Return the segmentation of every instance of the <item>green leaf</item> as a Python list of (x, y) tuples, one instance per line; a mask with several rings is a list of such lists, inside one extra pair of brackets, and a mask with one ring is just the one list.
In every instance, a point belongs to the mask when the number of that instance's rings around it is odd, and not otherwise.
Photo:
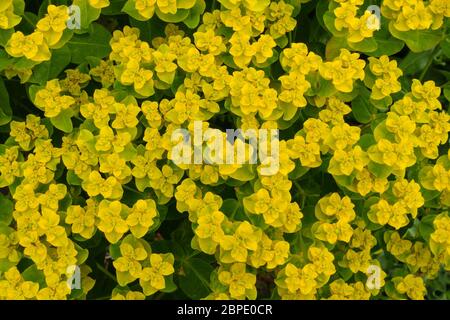
[(189, 28), (193, 29), (197, 27), (200, 21), (200, 18), (206, 7), (205, 1), (203, 0), (197, 0), (195, 5), (194, 6), (194, 7), (189, 10), (189, 15), (183, 21), (183, 23), (187, 25)]
[(139, 29), (140, 31), (140, 39), (147, 41), (149, 43), (151, 43), (152, 38), (154, 37), (155, 29), (156, 26), (152, 23), (153, 20), (151, 19), (147, 21), (141, 21), (130, 17), (130, 25)]
[(371, 105), (370, 100), (370, 93), (365, 87), (361, 87), (359, 94), (351, 103), (352, 109), (352, 113), (357, 121), (364, 124), (368, 123), (372, 120), (372, 116), (376, 113), (376, 109)]
[(365, 38), (365, 39), (361, 41), (356, 43), (350, 42), (348, 42), (349, 47), (354, 50), (366, 53), (371, 53), (377, 50), (378, 46), (377, 41), (373, 38)]
[(77, 244), (75, 242), (75, 249), (76, 249), (78, 254), (77, 255), (77, 263), (78, 265), (82, 265), (87, 259), (89, 255), (89, 250), (85, 249), (81, 247)]
[(450, 35), (449, 33), (446, 37), (440, 44), (442, 51), (446, 56), (448, 58), (450, 58)]
[(429, 50), (434, 48), (442, 39), (442, 35), (440, 30), (412, 30), (405, 32), (398, 31), (394, 26), (394, 22), (392, 20), (389, 24), (389, 30), (392, 35), (397, 38), (404, 41), (409, 48), (414, 52), (420, 52)]
[(276, 43), (278, 47), (283, 48), (284, 48), (288, 45), (289, 41), (288, 37), (285, 35), (276, 39), (275, 40)]
[(403, 41), (393, 37), (389, 32), (388, 21), (390, 20), (385, 19), (381, 19), (381, 26), (380, 30), (376, 31), (373, 38), (374, 38), (377, 44), (377, 48), (374, 52), (370, 52), (370, 56), (379, 57), (383, 55), (391, 56), (401, 51), (404, 46), (405, 45)]
[(64, 47), (57, 50), (52, 51), (52, 56), (51, 60), (42, 63), (36, 66), (33, 70), (33, 74), (29, 80), (29, 82), (38, 84), (43, 85), (48, 81), (52, 79), (58, 78), (61, 72), (70, 64), (71, 60), (71, 52), (68, 47)]
[(69, 133), (73, 131), (73, 126), (71, 118), (73, 114), (71, 109), (65, 109), (57, 116), (50, 119), (53, 126), (62, 131), (66, 133)]
[(373, 174), (378, 178), (382, 179), (386, 178), (390, 175), (392, 171), (392, 167), (383, 164), (379, 164), (371, 161), (368, 166), (369, 171)]
[(359, 146), (365, 151), (372, 145), (376, 144), (376, 141), (373, 135), (371, 134), (366, 134), (362, 135), (358, 143)]
[(244, 164), (241, 168), (237, 169), (234, 173), (230, 174), (230, 177), (240, 181), (248, 181), (252, 180), (255, 176), (255, 173), (252, 166), (247, 164)]
[(209, 287), (209, 283), (211, 272), (213, 271), (213, 267), (208, 263), (198, 258), (194, 258), (187, 260), (182, 261), (182, 267), (184, 272), (184, 276), (182, 275), (179, 276), (179, 284), (181, 289), (189, 298), (194, 299), (200, 299), (206, 297), (211, 291)]
[(12, 219), (12, 214), (14, 210), (14, 205), (12, 201), (5, 196), (1, 194), (0, 195), (0, 223), (4, 223), (4, 224), (8, 225), (11, 223)]
[(449, 102), (450, 100), (450, 82), (447, 82), (443, 87), (443, 93), (445, 97)]
[(44, 287), (46, 286), (45, 277), (43, 271), (37, 269), (37, 265), (33, 264), (32, 265), (22, 272), (22, 276), (25, 281), (30, 281), (34, 282), (39, 283), (40, 287)]
[(149, 20), (141, 15), (137, 9), (136, 10), (134, 1), (128, 0), (125, 4), (122, 9), (122, 12), (126, 13), (133, 18), (139, 21), (145, 21)]
[(299, 160), (295, 160), (296, 165), (294, 170), (290, 172), (288, 176), (290, 180), (296, 180), (298, 179), (307, 173), (310, 169), (310, 168), (302, 166)]
[(87, 61), (84, 59), (89, 56), (96, 57), (101, 59), (107, 57), (111, 50), (109, 43), (111, 36), (110, 32), (102, 26), (96, 23), (92, 24), (92, 25), (92, 30), (89, 34), (75, 35), (72, 38), (67, 44), (72, 53), (71, 62), (75, 64), (80, 64)]
[(4, 82), (2, 78), (0, 78), (0, 126), (4, 125), (10, 122), (12, 118), (12, 110), (10, 105), (9, 94), (5, 86)]
[(320, 0), (317, 2), (316, 9), (316, 18), (320, 25), (323, 29), (327, 29), (325, 25), (323, 17), (328, 10), (329, 2), (328, 0)]
[(327, 60), (332, 60), (337, 57), (339, 56), (341, 47), (342, 48), (348, 48), (347, 42), (345, 38), (344, 37), (340, 37), (334, 36), (327, 41), (326, 46), (325, 55)]
[(431, 234), (434, 230), (433, 222), (436, 217), (436, 215), (432, 214), (434, 215), (428, 215), (421, 219), (420, 223), (419, 224), (419, 232), (423, 239), (428, 242)]
[(228, 199), (224, 200), (222, 205), (221, 210), (228, 218), (235, 220), (242, 220), (241, 218), (245, 217), (245, 212), (244, 214), (243, 208), (240, 202), (235, 199)]
[(97, 9), (89, 5), (89, 0), (74, 0), (73, 5), (79, 6), (80, 10), (80, 24), (82, 29), (88, 29), (91, 23), (96, 20), (100, 17), (101, 9)]
[(162, 21), (170, 23), (178, 23), (183, 21), (188, 18), (190, 11), (191, 10), (183, 9), (178, 9), (176, 14), (169, 14), (161, 12), (157, 6), (155, 9), (156, 16), (157, 15)]
[(335, 21), (335, 17), (333, 13), (329, 11), (327, 11), (323, 16), (323, 20), (326, 27), (335, 37), (343, 37), (345, 36), (345, 32), (343, 31), (338, 31), (335, 27), (334, 23)]
[(123, 13), (122, 10), (127, 0), (110, 0), (110, 5), (102, 10), (102, 14), (105, 15), (119, 15)]
[(116, 242), (118, 243), (112, 244), (109, 247), (109, 253), (112, 258), (113, 259), (115, 260), (121, 257), (120, 246), (120, 242)]
[(429, 58), (429, 55), (432, 54), (431, 50), (422, 52), (418, 53), (414, 52), (409, 52), (404, 59), (403, 58), (399, 64), (399, 67), (403, 72), (404, 75), (412, 75), (417, 74), (422, 70), (424, 69), (426, 65)]
[(16, 263), (10, 261), (6, 258), (2, 258), (1, 260), (0, 258), (0, 273), (6, 272), (7, 271), (12, 267), (16, 265)]
[(14, 30), (12, 27), (11, 29), (5, 30), (0, 30), (0, 45), (3, 47), (5, 47), (8, 41), (11, 37), (14, 32)]
[(66, 177), (66, 180), (68, 184), (76, 186), (80, 186), (82, 182), (82, 179), (81, 179), (77, 176), (73, 170), (68, 170)]
[(162, 291), (160, 292), (169, 293), (173, 292), (177, 290), (177, 288), (176, 284), (175, 284), (173, 279), (173, 275), (170, 275), (165, 277), (165, 288), (160, 290)]
[(12, 65), (13, 60), (6, 52), (5, 50), (0, 50), (0, 71), (2, 71), (7, 68), (11, 63)]
[(21, 23), (15, 28), (20, 31), (21, 31), (25, 34), (28, 34), (33, 33), (36, 28), (36, 25), (39, 20), (38, 16), (35, 14), (31, 12), (24, 12), (23, 17)]

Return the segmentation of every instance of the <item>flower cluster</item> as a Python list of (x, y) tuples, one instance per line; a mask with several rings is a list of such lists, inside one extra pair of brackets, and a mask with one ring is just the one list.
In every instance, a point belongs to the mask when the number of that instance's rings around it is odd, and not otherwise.
[[(448, 85), (441, 86), (448, 73), (435, 74), (448, 54), (448, 3), (443, 0), (384, 0), (381, 20), (359, 0), (336, 0), (318, 4), (311, 1), (265, 0), (129, 0), (125, 1), (83, 0), (73, 2), (84, 7), (76, 31), (68, 7), (44, 4), (34, 12), (24, 12), (24, 0), (6, 0), (0, 4), (0, 123), (0, 299), (79, 299), (104, 297), (119, 300), (166, 298), (223, 299), (439, 299), (442, 275), (450, 270), (450, 172)], [(419, 71), (411, 70), (416, 58)]]

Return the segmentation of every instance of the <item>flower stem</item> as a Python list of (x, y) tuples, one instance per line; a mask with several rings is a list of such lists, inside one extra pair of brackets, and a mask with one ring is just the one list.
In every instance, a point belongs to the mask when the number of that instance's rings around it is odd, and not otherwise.
[(432, 64), (435, 57), (440, 53), (439, 46), (436, 46), (433, 51), (432, 51), (425, 67), (421, 73), (419, 78), (420, 82), (422, 82), (429, 69)]
[(96, 267), (103, 273), (112, 280), (117, 283), (117, 281), (116, 277), (105, 268), (98, 263), (96, 263)]

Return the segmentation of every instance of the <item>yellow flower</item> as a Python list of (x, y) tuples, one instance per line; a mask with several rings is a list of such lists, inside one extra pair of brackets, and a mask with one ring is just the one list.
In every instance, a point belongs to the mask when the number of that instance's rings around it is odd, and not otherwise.
[(9, 55), (18, 58), (25, 56), (28, 59), (37, 62), (41, 62), (45, 61), (50, 60), (51, 54), (42, 32), (37, 31), (29, 35), (25, 36), (21, 31), (16, 31), (11, 37), (8, 41), (5, 49)]
[(227, 50), (226, 49), (221, 36), (215, 34), (214, 30), (209, 29), (204, 32), (197, 31), (193, 34), (196, 47), (201, 51), (205, 51), (215, 56), (216, 56)]
[(97, 9), (100, 9), (108, 7), (110, 5), (110, 1), (108, 0), (89, 0), (89, 5)]
[(450, 218), (447, 214), (443, 213), (444, 214), (440, 214), (434, 219), (433, 224), (435, 228), (435, 231), (431, 234), (431, 238), (434, 242), (446, 245), (448, 247), (450, 247), (450, 237), (449, 239), (450, 231)]
[(252, 58), (256, 53), (256, 46), (250, 44), (250, 37), (247, 33), (241, 32), (235, 32), (231, 38), (230, 37), (229, 43), (231, 44), (231, 48), (229, 49), (229, 53), (233, 56), (233, 60), (236, 65), (241, 68), (245, 68), (250, 62)]
[(225, 263), (240, 262), (246, 262), (248, 255), (248, 251), (254, 251), (257, 249), (258, 243), (261, 237), (261, 230), (254, 227), (248, 222), (244, 221), (237, 227), (232, 236), (225, 236), (220, 239), (220, 245), (221, 249), (220, 260)]
[(96, 223), (96, 211), (97, 205), (95, 201), (91, 199), (87, 199), (87, 206), (84, 208), (78, 205), (74, 206), (73, 205), (68, 208), (66, 217), (65, 222), (71, 225), (71, 229), (73, 233), (79, 234), (86, 239), (90, 239), (94, 235), (96, 228), (95, 221)]
[(75, 96), (79, 96), (82, 95), (81, 89), (85, 87), (88, 83), (91, 78), (88, 74), (83, 73), (76, 69), (70, 69), (65, 71), (66, 75), (66, 78), (60, 81), (60, 84), (63, 91), (67, 91), (71, 93), (71, 95)]
[(60, 217), (56, 212), (50, 209), (42, 209), (42, 215), (39, 220), (38, 224), (42, 231), (46, 236), (46, 240), (51, 244), (56, 247), (65, 247), (70, 240), (68, 238), (66, 233), (65, 228), (59, 225)]
[(308, 104), (304, 96), (305, 92), (309, 90), (311, 86), (309, 82), (306, 80), (304, 75), (298, 72), (292, 72), (287, 75), (282, 75), (279, 79), (282, 85), (282, 90), (279, 96), (280, 101), (288, 103), (292, 103), (296, 108), (304, 107)]
[(336, 150), (333, 155), (329, 163), (328, 172), (334, 175), (344, 175), (349, 176), (355, 171), (359, 171), (363, 170), (364, 166), (368, 164), (369, 159), (364, 151), (358, 145), (351, 150), (347, 152), (342, 150)]
[(167, 254), (151, 254), (149, 258), (150, 266), (143, 268), (140, 276), (139, 283), (143, 289), (144, 294), (148, 296), (154, 294), (156, 291), (164, 289), (166, 287), (166, 283), (165, 278), (170, 275), (174, 273), (173, 262), (174, 264), (174, 256), (169, 253)]
[(66, 185), (62, 184), (55, 184), (51, 183), (47, 191), (39, 196), (38, 200), (42, 208), (48, 208), (56, 211), (59, 207), (59, 201), (63, 199), (67, 193), (67, 189)]
[(133, 246), (132, 244), (125, 242), (126, 239), (119, 245), (121, 256), (113, 262), (113, 264), (118, 273), (119, 284), (124, 285), (133, 281), (141, 276), (142, 267), (140, 262), (147, 258), (147, 253), (143, 245), (138, 242), (136, 246)]
[(150, 227), (154, 224), (154, 219), (157, 215), (156, 205), (154, 201), (150, 199), (146, 200), (139, 199), (133, 206), (130, 210), (127, 217), (126, 221), (132, 233), (136, 238), (140, 238), (144, 236), (148, 231)]
[(114, 69), (113, 66), (112, 61), (108, 60), (108, 61), (101, 60), (99, 65), (90, 69), (90, 74), (94, 80), (100, 82), (104, 88), (108, 88), (114, 83), (115, 79)]
[(311, 167), (311, 168), (320, 166), (321, 162), (320, 151), (320, 145), (314, 142), (310, 143), (306, 143), (304, 137), (297, 135), (292, 139), (287, 141), (288, 153), (291, 159), (300, 159), (301, 165), (307, 167)]
[(104, 233), (107, 240), (111, 243), (115, 243), (119, 241), (122, 237), (129, 229), (125, 219), (127, 213), (129, 209), (123, 204), (118, 201), (114, 201), (102, 200), (99, 205), (98, 210), (98, 219), (99, 217), (98, 229)]
[(14, 182), (16, 177), (20, 177), (22, 174), (19, 162), (18, 161), (19, 151), (19, 147), (10, 147), (5, 150), (4, 154), (0, 155), (0, 187), (5, 186), (9, 186)]
[(99, 160), (100, 165), (99, 172), (104, 173), (110, 174), (117, 178), (121, 182), (126, 182), (131, 175), (131, 170), (124, 159), (120, 155), (116, 153), (110, 154), (104, 154), (100, 155)]
[(151, 18), (153, 16), (155, 9), (156, 0), (133, 0), (135, 8), (139, 13), (141, 16), (147, 20)]
[(425, 3), (422, 1), (415, 1), (414, 5), (406, 5), (401, 8), (401, 11), (398, 15), (394, 24), (395, 28), (400, 31), (419, 30), (429, 29), (433, 22), (433, 16), (429, 8), (425, 7)]
[(167, 45), (163, 44), (163, 45), (159, 46), (157, 51), (154, 51), (152, 54), (154, 60), (155, 66), (154, 70), (155, 70), (159, 79), (168, 84), (171, 84), (173, 81), (177, 67), (177, 65), (173, 61), (178, 57), (172, 53)]
[(368, 218), (373, 222), (382, 225), (389, 224), (397, 230), (405, 226), (410, 222), (407, 216), (407, 211), (403, 203), (397, 201), (394, 205), (390, 205), (385, 199), (380, 199), (376, 204), (372, 205), (368, 213)]
[(256, 289), (255, 285), (256, 281), (256, 275), (246, 272), (246, 265), (243, 263), (233, 263), (229, 268), (229, 270), (224, 269), (223, 267), (220, 268), (218, 274), (218, 278), (220, 282), (228, 287), (228, 291), (231, 297), (237, 299), (245, 299), (246, 297), (250, 299), (256, 299)]
[(327, 80), (331, 80), (334, 86), (338, 91), (345, 92), (352, 92), (354, 81), (358, 79), (363, 80), (364, 78), (364, 70), (365, 62), (358, 58), (361, 56), (357, 53), (351, 53), (346, 49), (341, 49), (339, 57), (336, 58), (332, 61), (323, 63), (319, 68), (320, 75)]
[(419, 100), (426, 102), (427, 108), (431, 110), (441, 109), (442, 107), (438, 99), (441, 92), (441, 88), (436, 86), (432, 80), (426, 82), (422, 84), (419, 80), (413, 78), (413, 84), (412, 82), (411, 90), (413, 97)]
[(127, 105), (120, 103), (115, 104), (116, 111), (116, 115), (114, 120), (111, 125), (113, 129), (135, 128), (140, 121), (136, 118), (140, 112), (140, 108), (136, 105), (132, 103)]
[(270, 35), (261, 35), (258, 40), (254, 45), (255, 54), (254, 54), (256, 62), (256, 63), (261, 64), (265, 62), (274, 55), (272, 50), (275, 46), (276, 48), (276, 43)]
[(150, 70), (141, 67), (138, 61), (134, 60), (130, 60), (126, 65), (124, 70), (120, 78), (121, 83), (125, 85), (133, 85), (135, 91), (139, 94), (146, 97), (153, 95), (154, 91), (153, 86), (153, 72)]
[[(277, 226), (281, 226), (280, 216), (283, 211), (286, 210), (288, 204), (283, 197), (272, 197), (266, 189), (262, 188), (255, 193), (243, 199), (244, 208), (251, 213), (258, 215), (262, 214), (266, 224)], [(290, 201), (290, 196), (288, 198)]]
[(142, 292), (136, 291), (127, 291), (125, 295), (118, 292), (114, 293), (114, 289), (112, 295), (111, 300), (145, 300), (145, 296)]
[(76, 102), (74, 98), (70, 96), (66, 95), (61, 95), (62, 90), (59, 82), (56, 78), (55, 80), (48, 81), (45, 87), (37, 92), (35, 97), (34, 102), (37, 107), (45, 112), (45, 116), (50, 118), (58, 116), (62, 111), (70, 108)]
[(89, 196), (93, 197), (101, 194), (105, 199), (118, 199), (122, 197), (123, 190), (121, 185), (119, 181), (115, 177), (111, 176), (105, 179), (102, 177), (98, 171), (92, 171), (89, 175), (88, 179), (83, 181), (82, 184), (83, 189), (87, 192)]
[(277, 2), (270, 2), (270, 5), (267, 9), (266, 18), (273, 23), (270, 26), (270, 35), (275, 39), (279, 38), (291, 31), (296, 27), (297, 21), (292, 16), (294, 8), (291, 4), (289, 4), (284, 1)]
[(426, 293), (426, 288), (423, 279), (420, 277), (415, 276), (411, 274), (409, 274), (403, 278), (399, 277), (394, 278), (393, 281), (395, 283), (395, 287), (398, 292), (402, 294), (406, 294), (410, 298), (414, 300), (423, 300)]
[(166, 14), (176, 14), (177, 12), (177, 0), (156, 0), (156, 2), (158, 9), (162, 12)]
[(265, 77), (264, 71), (252, 68), (248, 68), (241, 71), (234, 71), (230, 84), (230, 92), (232, 105), (245, 115), (249, 115), (258, 112), (261, 117), (266, 118), (270, 117), (277, 106), (277, 91), (269, 87), (270, 81), (269, 79)]
[(316, 217), (321, 220), (326, 220), (336, 218), (340, 221), (345, 222), (350, 222), (354, 219), (356, 215), (353, 208), (355, 207), (351, 200), (348, 196), (340, 197), (338, 193), (332, 193), (331, 195), (324, 197), (317, 202), (315, 213), (316, 211)]
[(329, 299), (332, 300), (367, 300), (370, 298), (371, 294), (366, 288), (365, 284), (361, 282), (357, 282), (352, 284), (347, 284), (343, 279), (339, 279), (334, 281), (330, 284), (330, 291), (331, 295)]
[(389, 235), (388, 234), (387, 251), (391, 253), (398, 258), (406, 253), (410, 252), (410, 250), (412, 246), (412, 242), (408, 240), (402, 239), (401, 238), (398, 232), (394, 232)]
[(372, 90), (371, 97), (372, 99), (379, 100), (401, 90), (401, 85), (398, 79), (403, 73), (402, 70), (397, 67), (397, 62), (394, 60), (390, 61), (388, 56), (384, 55), (379, 58), (369, 57), (369, 68), (373, 75), (377, 77), (373, 85), (374, 86), (370, 85)]
[(0, 280), (0, 298), (4, 300), (15, 300), (34, 299), (38, 293), (39, 289), (39, 284), (31, 281), (25, 281), (20, 273), (16, 267), (12, 267), (7, 270), (2, 276), (3, 280)]
[(46, 41), (49, 47), (55, 46), (61, 39), (64, 31), (67, 27), (67, 22), (69, 19), (69, 12), (67, 6), (61, 6), (49, 5), (47, 8), (47, 13), (44, 18), (39, 20), (36, 26), (37, 30), (43, 34)]
[(276, 267), (284, 264), (287, 260), (289, 256), (290, 252), (290, 247), (288, 242), (284, 241), (274, 241), (273, 240), (272, 245), (273, 258), (267, 262), (267, 269), (272, 269)]
[(316, 290), (317, 286), (316, 277), (317, 279), (318, 274), (315, 270), (315, 266), (312, 264), (307, 264), (302, 268), (298, 268), (294, 265), (292, 263), (288, 263), (285, 268), (284, 272), (286, 277), (284, 281), (287, 288), (291, 293), (299, 293), (305, 295), (314, 294)]
[(223, 237), (224, 233), (221, 225), (225, 218), (224, 214), (220, 211), (216, 211), (209, 215), (203, 215), (199, 217), (197, 221), (198, 225), (195, 229), (194, 232), (198, 239), (198, 245), (202, 251), (209, 254), (213, 254), (216, 250), (217, 246)]
[(411, 213), (412, 217), (415, 218), (417, 214), (417, 209), (423, 206), (425, 201), (421, 193), (420, 189), (420, 185), (413, 180), (408, 182), (406, 179), (400, 179), (394, 183), (393, 188), (393, 194), (397, 197), (397, 201), (401, 203), (406, 208), (407, 208), (409, 213)]

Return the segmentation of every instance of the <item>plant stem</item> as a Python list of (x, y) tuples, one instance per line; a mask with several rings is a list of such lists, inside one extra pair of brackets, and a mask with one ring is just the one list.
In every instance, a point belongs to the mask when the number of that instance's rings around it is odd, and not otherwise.
[(127, 190), (138, 194), (142, 194), (143, 193), (139, 191), (126, 185), (123, 185), (123, 188)]
[(28, 22), (31, 26), (36, 27), (35, 23), (24, 14), (22, 17), (24, 18), (24, 20)]
[(96, 263), (96, 267), (107, 276), (112, 280), (117, 283), (117, 281), (116, 277), (112, 274), (106, 269), (101, 265), (98, 263)]
[(439, 54), (440, 50), (439, 51), (439, 46), (436, 46), (430, 55), (430, 56), (425, 67), (421, 73), (419, 77), (419, 80), (422, 82), (424, 78), (428, 71), (428, 70), (432, 64), (435, 57)]

